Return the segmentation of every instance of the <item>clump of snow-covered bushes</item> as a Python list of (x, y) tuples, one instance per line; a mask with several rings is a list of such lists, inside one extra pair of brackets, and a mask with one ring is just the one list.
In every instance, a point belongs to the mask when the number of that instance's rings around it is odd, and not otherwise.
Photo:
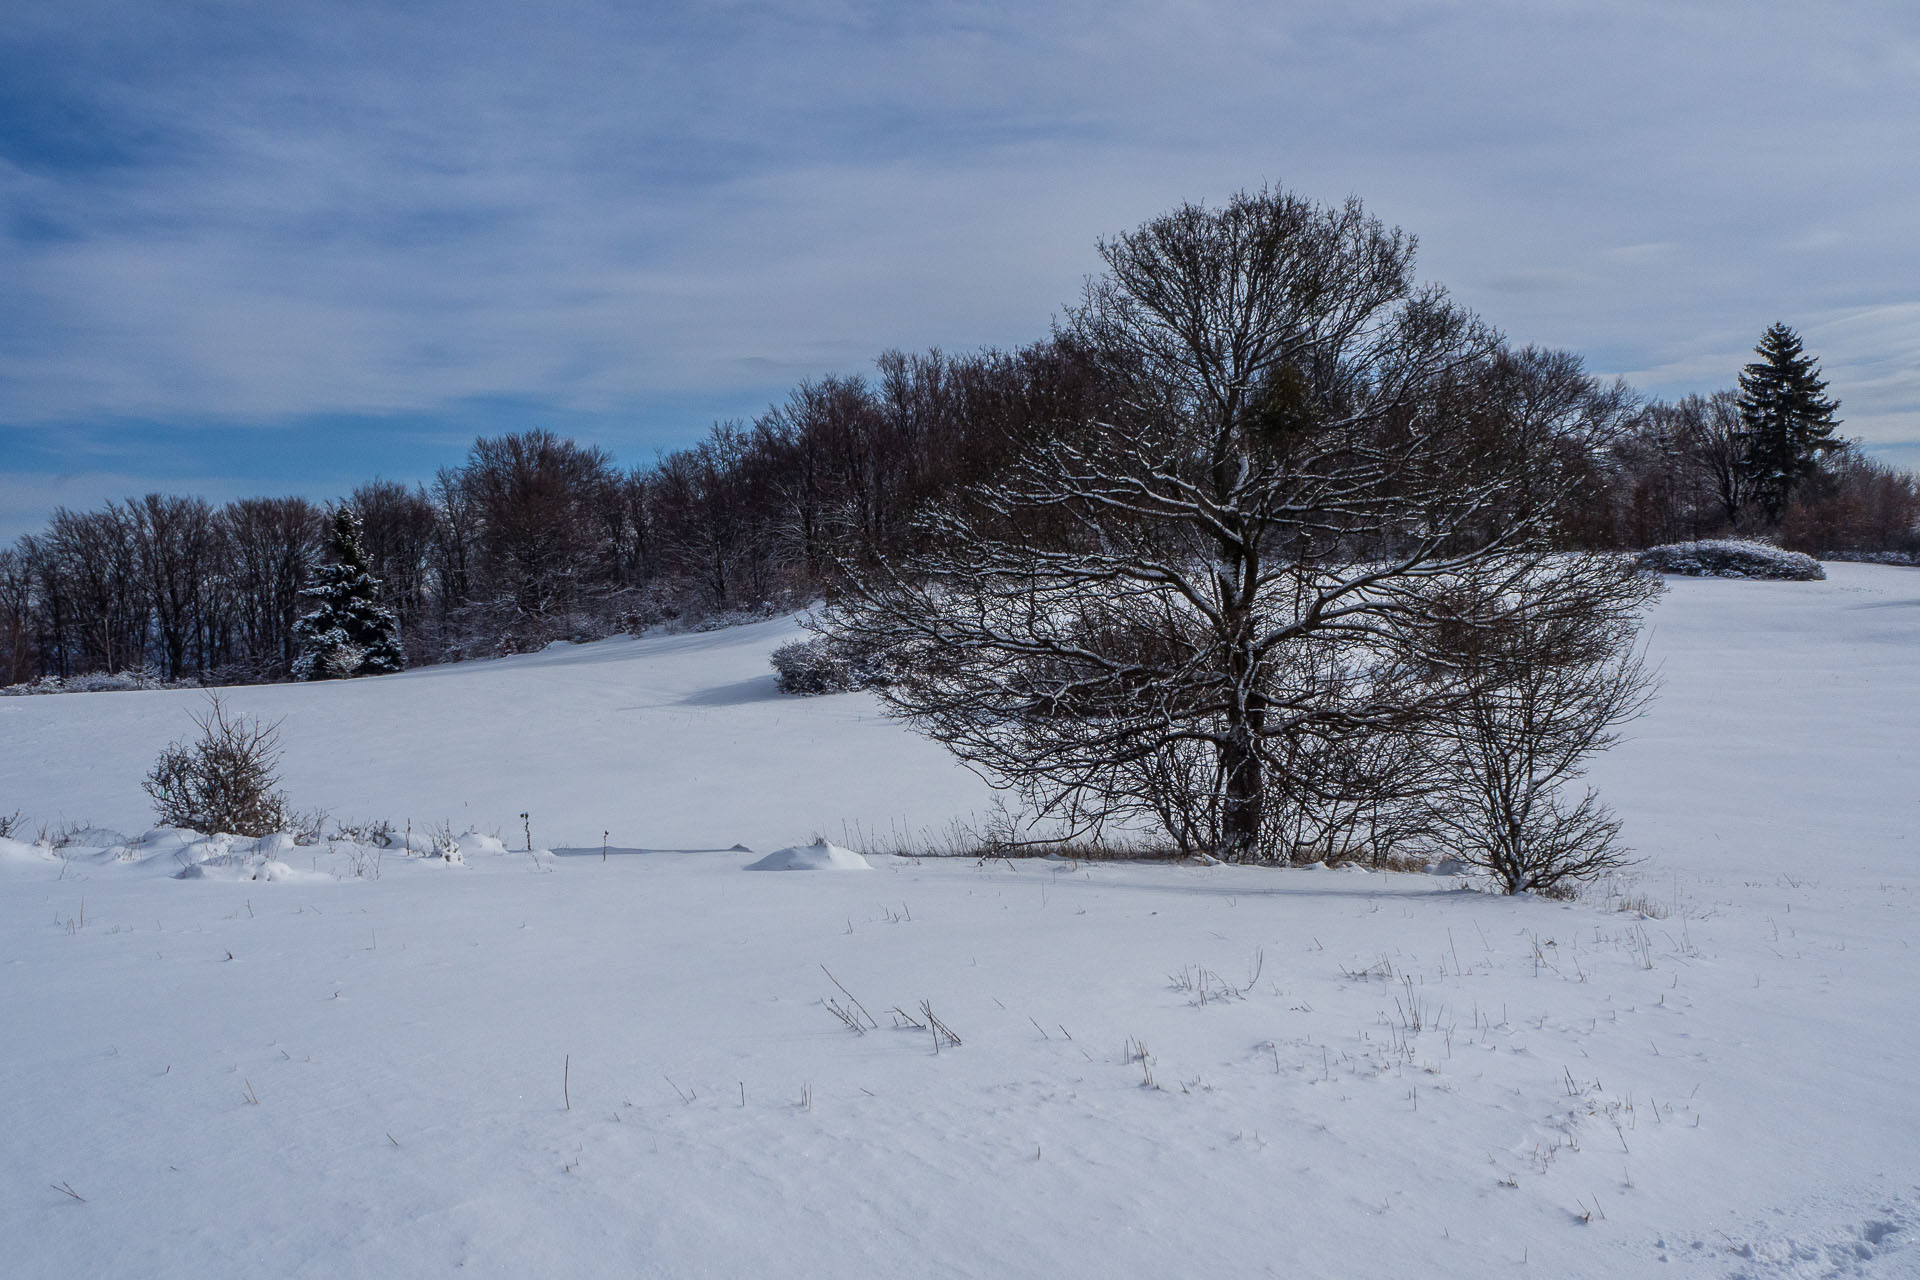
[(875, 688), (888, 684), (894, 674), (885, 656), (877, 651), (848, 639), (832, 636), (818, 636), (811, 639), (795, 641), (777, 648), (770, 656), (778, 688), (784, 693), (807, 696)]
[(46, 675), (30, 682), (0, 686), (0, 696), (23, 696), (85, 692), (113, 692), (197, 688), (197, 681), (187, 680), (166, 681), (150, 668), (116, 673), (84, 673), (65, 677)]
[(1807, 555), (1754, 541), (1725, 539), (1688, 542), (1653, 547), (1641, 553), (1636, 562), (1641, 569), (1678, 575), (1797, 581), (1823, 580), (1826, 576), (1818, 561)]

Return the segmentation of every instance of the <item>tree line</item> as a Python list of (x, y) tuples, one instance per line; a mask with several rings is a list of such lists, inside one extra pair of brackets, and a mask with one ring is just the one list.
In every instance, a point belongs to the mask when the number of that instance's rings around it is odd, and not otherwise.
[(1566, 513), (1566, 538), (1576, 546), (1632, 548), (1730, 535), (1762, 538), (1820, 558), (1865, 558), (1920, 564), (1920, 483), (1913, 474), (1874, 460), (1837, 432), (1839, 404), (1827, 398), (1817, 364), (1790, 327), (1777, 323), (1767, 330), (1734, 387), (1669, 403), (1655, 399), (1639, 407), (1621, 436), (1595, 458), (1594, 500)]
[[(298, 625), (327, 546), (331, 511), (346, 508), (358, 518), (366, 561), (412, 665), (528, 650), (558, 638), (575, 639), (799, 606), (833, 588), (833, 566), (902, 554), (930, 535), (915, 519), (943, 498), (996, 478), (1064, 423), (1114, 423), (1140, 411), (1140, 370), (1119, 367), (1093, 334), (1068, 326), (1018, 351), (884, 353), (870, 375), (808, 380), (753, 420), (719, 423), (697, 444), (624, 469), (603, 449), (537, 430), (477, 439), (464, 459), (421, 486), (373, 479), (329, 506), (297, 497), (253, 497), (219, 505), (191, 496), (151, 494), (84, 511), (59, 509), (45, 528), (0, 551), (0, 684), (130, 671), (169, 681), (241, 682), (285, 679), (299, 657)], [(1560, 486), (1553, 535), (1563, 547), (1628, 548), (1732, 533), (1765, 536), (1811, 554), (1920, 559), (1920, 484), (1829, 433), (1769, 461), (1755, 453), (1753, 392), (1738, 390), (1644, 403), (1612, 387), (1615, 429), (1555, 461), (1581, 483)], [(1762, 359), (1818, 376), (1783, 325)], [(1283, 394), (1263, 411), (1284, 431), (1289, 407)]]
[(1085, 364), (1068, 342), (1052, 338), (1014, 352), (883, 354), (873, 375), (808, 380), (751, 421), (717, 423), (702, 441), (625, 469), (604, 449), (537, 430), (476, 439), (465, 460), (417, 486), (372, 479), (330, 506), (298, 497), (248, 498), (218, 506), (199, 497), (153, 494), (82, 511), (58, 509), (46, 528), (0, 551), (0, 685), (101, 673), (144, 673), (164, 681), (252, 682), (286, 678), (300, 655), (297, 628), (328, 544), (332, 510), (350, 510), (382, 604), (396, 615), (407, 662), (417, 664), (526, 651), (558, 638), (585, 639), (667, 623), (688, 625), (801, 605), (821, 592), (830, 562), (906, 542), (913, 512), (930, 498), (989, 473), (1043, 423), (1089, 414), (1096, 399)]

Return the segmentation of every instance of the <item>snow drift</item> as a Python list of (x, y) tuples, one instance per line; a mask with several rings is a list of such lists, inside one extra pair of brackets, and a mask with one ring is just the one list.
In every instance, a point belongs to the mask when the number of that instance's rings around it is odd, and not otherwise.
[(748, 865), (745, 869), (758, 871), (779, 870), (871, 870), (871, 865), (865, 857), (854, 851), (819, 838), (810, 844), (779, 849)]

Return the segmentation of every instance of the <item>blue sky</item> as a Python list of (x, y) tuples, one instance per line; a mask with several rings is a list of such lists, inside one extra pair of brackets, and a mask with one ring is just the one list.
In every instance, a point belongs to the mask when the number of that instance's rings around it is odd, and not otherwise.
[(1904, 3), (1597, 3), (1099, 4), (181, 3), (176, 0), (27, 0), (0, 29), (0, 539), (37, 528), (51, 510), (150, 490), (336, 495), (365, 477), (428, 480), (479, 432), (547, 425), (637, 462), (765, 405), (802, 377), (864, 369), (880, 349), (1018, 344), (1039, 336), (1097, 263), (1093, 242), (1175, 205), (1271, 181), (1328, 201), (1351, 194), (1420, 237), (1422, 270), (1518, 340), (1567, 347), (1654, 394), (1727, 386), (1767, 323), (1785, 319), (1821, 358), (1850, 433), (1902, 464), (1920, 463), (1920, 7)]

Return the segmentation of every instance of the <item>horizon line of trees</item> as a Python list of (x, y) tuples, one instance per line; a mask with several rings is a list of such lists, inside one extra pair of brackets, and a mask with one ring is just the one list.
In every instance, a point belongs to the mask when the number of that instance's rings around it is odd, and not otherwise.
[[(464, 460), (415, 487), (375, 478), (332, 505), (297, 497), (253, 497), (216, 505), (198, 497), (152, 493), (84, 511), (58, 509), (45, 528), (0, 551), (0, 686), (105, 673), (220, 684), (286, 679), (299, 655), (297, 628), (337, 510), (349, 509), (360, 523), (367, 568), (396, 619), (409, 665), (525, 651), (548, 643), (799, 607), (830, 589), (833, 566), (911, 550), (917, 514), (934, 501), (995, 476), (1055, 425), (1108, 415), (1129, 391), (1067, 332), (1010, 352), (882, 354), (873, 373), (808, 380), (752, 420), (717, 423), (700, 442), (623, 469), (606, 450), (539, 430), (477, 438)], [(1768, 472), (1756, 467), (1750, 365), (1741, 389), (1638, 403), (1619, 437), (1576, 462), (1590, 473), (1558, 520), (1565, 544), (1586, 549), (1624, 549), (1724, 535), (1765, 537), (1815, 556), (1920, 561), (1920, 478), (1877, 461), (1831, 432)], [(1760, 348), (1790, 336), (1776, 325)]]
[(797, 607), (820, 594), (830, 561), (905, 541), (914, 509), (930, 498), (986, 474), (1043, 423), (1084, 415), (1095, 403), (1086, 368), (1066, 342), (1054, 338), (1014, 352), (882, 354), (873, 377), (831, 376), (805, 383), (749, 422), (718, 422), (700, 442), (625, 469), (604, 449), (538, 430), (478, 438), (461, 464), (441, 469), (429, 485), (373, 479), (331, 505), (296, 497), (253, 497), (216, 505), (200, 497), (152, 494), (86, 510), (58, 509), (44, 529), (0, 550), (0, 686), (97, 674), (136, 673), (162, 681), (253, 682), (286, 679), (299, 655), (298, 620), (313, 606), (301, 597), (324, 562), (332, 513), (345, 508), (357, 517), (367, 570), (379, 581), (380, 603), (395, 613), (409, 666), (531, 650), (550, 642)]

